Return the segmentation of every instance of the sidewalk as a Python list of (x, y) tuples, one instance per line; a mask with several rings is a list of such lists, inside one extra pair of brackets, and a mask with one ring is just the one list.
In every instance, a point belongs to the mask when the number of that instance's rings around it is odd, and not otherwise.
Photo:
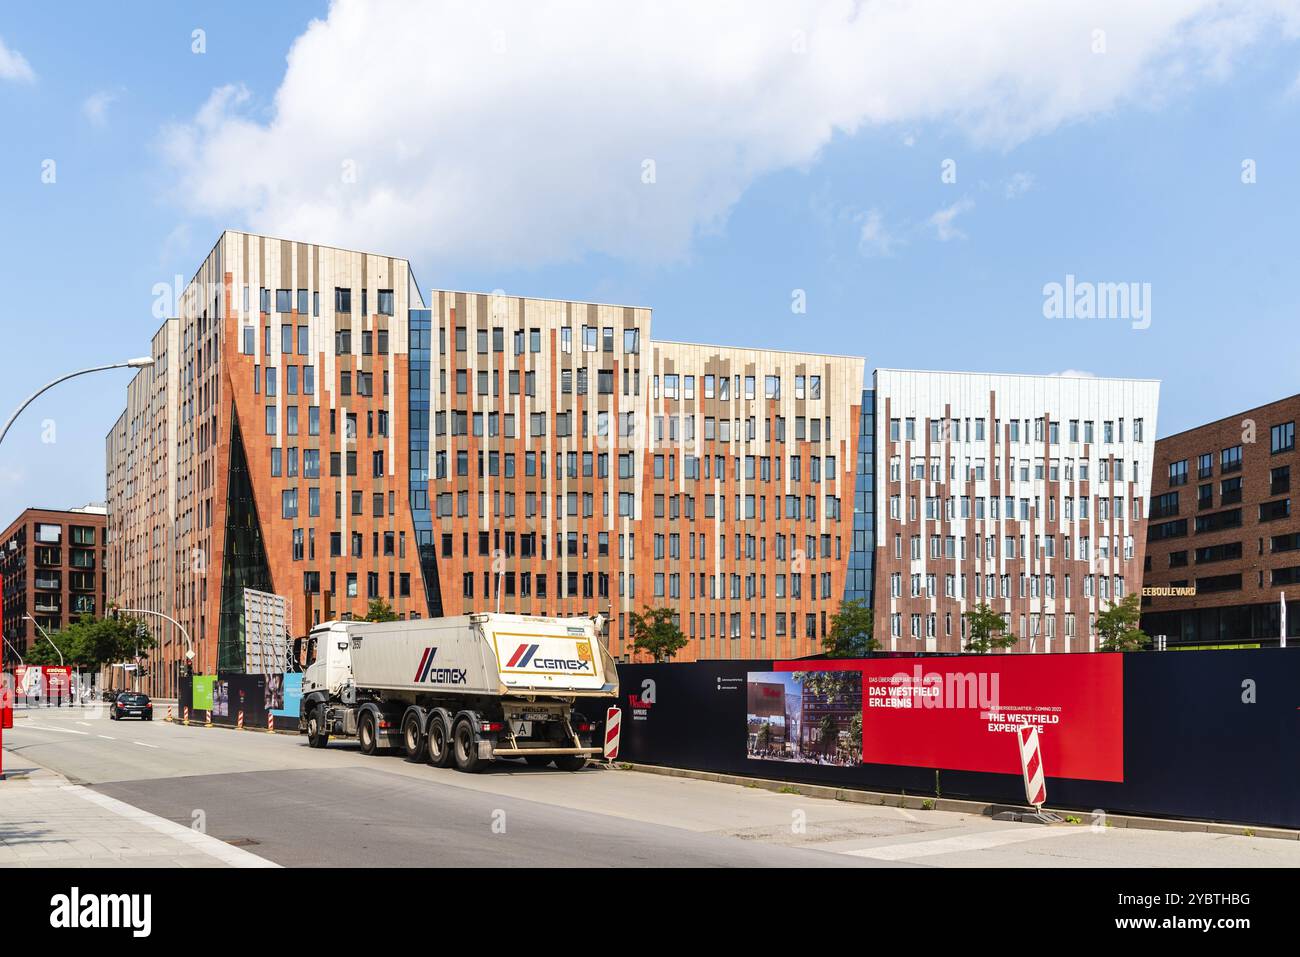
[(183, 825), (149, 813), (84, 787), (70, 784), (63, 776), (9, 750), (4, 755), (6, 779), (0, 782), (0, 867), (276, 867), (276, 864)]

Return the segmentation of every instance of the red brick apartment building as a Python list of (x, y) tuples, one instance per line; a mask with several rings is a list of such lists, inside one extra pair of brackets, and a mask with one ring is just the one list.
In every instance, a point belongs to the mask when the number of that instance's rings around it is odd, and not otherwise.
[(3, 663), (10, 668), (39, 637), (36, 624), (51, 634), (76, 621), (83, 614), (103, 616), (105, 588), (106, 509), (102, 506), (92, 505), (64, 510), (27, 508), (0, 535), (0, 578), (3, 589)]
[(1157, 442), (1144, 580), (1143, 627), (1148, 634), (1165, 636), (1169, 645), (1201, 646), (1227, 643), (1278, 644), (1280, 637), (1282, 596), (1286, 594), (1288, 638), (1300, 639), (1300, 517), (1293, 508), (1293, 483), (1300, 479), (1295, 430), (1300, 414), (1300, 394), (1164, 438)]

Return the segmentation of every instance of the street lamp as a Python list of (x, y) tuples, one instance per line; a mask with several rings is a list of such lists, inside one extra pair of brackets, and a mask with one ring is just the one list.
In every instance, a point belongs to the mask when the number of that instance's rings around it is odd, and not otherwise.
[(0, 443), (1, 445), (10, 428), (18, 417), (33, 401), (50, 388), (65, 381), (85, 374), (119, 368), (144, 368), (154, 365), (153, 357), (139, 357), (120, 362), (83, 369), (56, 378), (39, 389), (24, 401), (11, 416), (0, 431)]
[[(18, 660), (19, 666), (25, 667), (25, 663), (20, 652), (18, 650), (16, 646), (6, 638), (3, 638), (4, 642), (14, 653)], [(4, 637), (1, 634), (0, 637)]]
[(65, 666), (64, 657), (61, 651), (58, 647), (52, 640), (46, 630), (30, 615), (22, 615), (23, 619), (31, 621), (44, 638), (53, 646), (60, 658), (60, 667)]

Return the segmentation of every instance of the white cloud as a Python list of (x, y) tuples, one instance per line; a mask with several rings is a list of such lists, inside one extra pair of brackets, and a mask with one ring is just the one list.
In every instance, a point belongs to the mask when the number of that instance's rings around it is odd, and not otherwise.
[(1008, 199), (1015, 199), (1032, 189), (1034, 184), (1034, 179), (1031, 174), (1024, 172), (1016, 172), (1004, 182), (1004, 196)]
[(941, 241), (948, 241), (954, 239), (965, 238), (965, 234), (956, 228), (954, 221), (958, 216), (974, 207), (974, 201), (964, 198), (943, 209), (936, 211), (928, 220), (929, 224), (935, 227), (937, 238)]
[[(191, 120), (164, 130), (163, 143), (176, 171), (175, 195), (183, 209), (224, 223), (315, 241), (439, 259), (524, 265), (597, 253), (653, 261), (684, 256), (698, 232), (720, 227), (733, 204), (756, 179), (772, 171), (810, 166), (833, 137), (880, 125), (953, 124), (977, 144), (1003, 148), (1076, 120), (1129, 104), (1151, 105), (1223, 74), (1246, 47), (1300, 26), (1293, 0), (1074, 0), (1037, 4), (1005, 0), (864, 4), (843, 0), (791, 0), (778, 4), (670, 0), (654, 3), (409, 4), (401, 0), (335, 0), (325, 19), (313, 21), (289, 50), (285, 76), (272, 102), (256, 101), (237, 83), (218, 89)], [(1108, 33), (1107, 53), (1092, 53), (1093, 30), (1101, 23)], [(642, 182), (645, 160), (654, 160), (654, 184)]]
[(87, 98), (82, 105), (82, 111), (84, 115), (94, 126), (102, 128), (107, 126), (109, 108), (119, 97), (118, 93), (110, 91), (97, 91)]
[(884, 224), (883, 217), (879, 210), (871, 209), (863, 218), (859, 239), (859, 251), (866, 256), (889, 256), (893, 250), (901, 241), (891, 234)]
[(34, 71), (27, 60), (21, 53), (6, 46), (4, 40), (0, 37), (0, 80), (8, 80), (31, 83), (36, 79)]

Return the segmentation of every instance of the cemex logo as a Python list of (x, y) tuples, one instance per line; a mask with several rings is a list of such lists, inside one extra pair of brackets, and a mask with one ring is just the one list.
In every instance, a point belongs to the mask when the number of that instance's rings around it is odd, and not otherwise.
[(460, 668), (433, 668), (433, 664), (437, 651), (437, 647), (429, 647), (425, 649), (413, 681), (417, 683), (450, 684), (466, 684), (466, 669)]
[(50, 927), (58, 929), (98, 928), (128, 928), (135, 938), (150, 937), (152, 901), (151, 894), (82, 894), (75, 885), (68, 894), (56, 894), (51, 899)]
[(534, 668), (542, 670), (586, 671), (591, 671), (593, 666), (592, 661), (579, 658), (535, 657), (540, 645), (524, 643), (519, 646), (507, 661), (505, 667), (512, 669), (526, 669), (531, 663)]

